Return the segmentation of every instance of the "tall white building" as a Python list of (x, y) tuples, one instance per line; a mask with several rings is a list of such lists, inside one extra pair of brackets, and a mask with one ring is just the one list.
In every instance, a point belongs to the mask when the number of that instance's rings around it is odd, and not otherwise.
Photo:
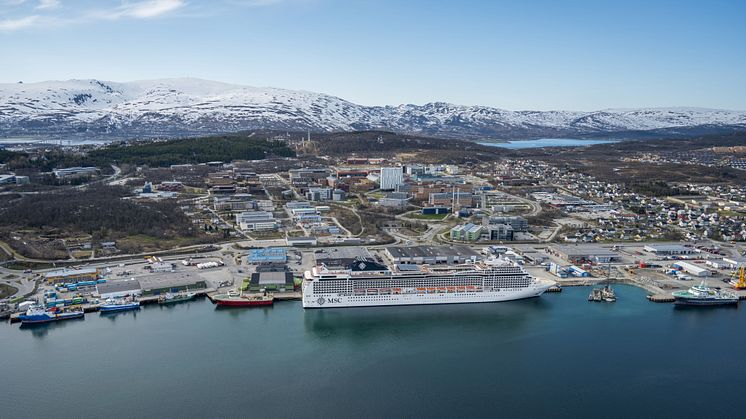
[(403, 171), (401, 167), (385, 167), (380, 169), (380, 190), (394, 190), (398, 186), (404, 184), (403, 177)]

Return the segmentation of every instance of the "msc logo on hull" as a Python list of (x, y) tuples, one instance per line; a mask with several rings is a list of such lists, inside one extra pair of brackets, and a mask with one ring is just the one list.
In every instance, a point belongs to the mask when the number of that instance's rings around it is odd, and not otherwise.
[(319, 306), (323, 306), (326, 302), (333, 304), (340, 304), (341, 302), (341, 298), (330, 298), (326, 299), (323, 297), (319, 297), (316, 301)]

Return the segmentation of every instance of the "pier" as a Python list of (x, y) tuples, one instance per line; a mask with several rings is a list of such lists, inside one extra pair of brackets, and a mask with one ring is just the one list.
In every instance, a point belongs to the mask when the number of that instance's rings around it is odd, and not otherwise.
[(647, 299), (652, 302), (661, 303), (670, 303), (675, 301), (675, 299), (672, 294), (668, 293), (662, 293), (660, 294), (652, 294), (647, 296)]
[[(153, 296), (138, 297), (136, 301), (139, 301), (141, 306), (154, 304), (158, 303), (160, 295), (151, 295)], [(102, 303), (88, 303), (81, 305), (84, 313), (89, 313), (98, 312)], [(209, 295), (207, 294), (216, 290), (212, 288), (205, 288), (205, 289), (190, 291), (195, 293), (195, 298), (199, 298)], [(16, 312), (10, 315), (9, 320), (11, 324), (20, 322), (19, 316), (24, 312)]]

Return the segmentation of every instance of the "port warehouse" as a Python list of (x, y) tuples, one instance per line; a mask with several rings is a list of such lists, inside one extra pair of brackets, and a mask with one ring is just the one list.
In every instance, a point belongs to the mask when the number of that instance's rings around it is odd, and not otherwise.
[(701, 267), (689, 262), (680, 261), (672, 264), (671, 267), (682, 270), (694, 276), (701, 277), (711, 276), (711, 273), (709, 269)]
[(189, 273), (164, 273), (164, 274), (141, 276), (141, 277), (124, 280), (109, 281), (101, 284), (96, 284), (97, 292), (101, 298), (110, 298), (131, 295), (153, 296), (163, 294), (169, 292), (177, 292), (189, 290), (199, 290), (207, 288), (206, 282), (202, 279)]
[(96, 285), (96, 290), (101, 299), (124, 297), (125, 296), (138, 296), (142, 295), (142, 289), (139, 281), (133, 278), (133, 279), (110, 281)]
[(314, 255), (316, 265), (325, 265), (329, 267), (347, 267), (354, 262), (358, 260), (373, 261), (373, 257), (367, 249), (362, 247), (333, 247), (315, 250)]
[(696, 253), (696, 249), (682, 245), (678, 244), (650, 244), (644, 246), (643, 250), (647, 252), (652, 253), (658, 256), (687, 255)]
[(45, 274), (45, 278), (48, 284), (57, 284), (74, 283), (84, 281), (94, 281), (98, 279), (100, 274), (100, 270), (96, 268), (85, 268), (81, 269), (64, 269), (48, 272)]
[(607, 263), (621, 261), (621, 256), (618, 252), (596, 245), (552, 245), (548, 250), (560, 257), (570, 262), (575, 263), (591, 262), (594, 263)]
[(482, 255), (466, 246), (460, 245), (452, 246), (423, 246), (401, 247), (387, 247), (386, 252), (394, 264), (427, 264), (431, 265), (440, 264), (457, 264), (471, 262), (475, 262), (482, 259)]

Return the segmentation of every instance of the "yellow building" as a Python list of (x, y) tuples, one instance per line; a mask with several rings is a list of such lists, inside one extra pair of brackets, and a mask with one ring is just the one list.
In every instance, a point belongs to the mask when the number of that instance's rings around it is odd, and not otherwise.
[(83, 281), (93, 281), (97, 280), (100, 272), (98, 268), (86, 268), (82, 269), (64, 269), (47, 272), (45, 277), (48, 284), (67, 283), (73, 283)]

